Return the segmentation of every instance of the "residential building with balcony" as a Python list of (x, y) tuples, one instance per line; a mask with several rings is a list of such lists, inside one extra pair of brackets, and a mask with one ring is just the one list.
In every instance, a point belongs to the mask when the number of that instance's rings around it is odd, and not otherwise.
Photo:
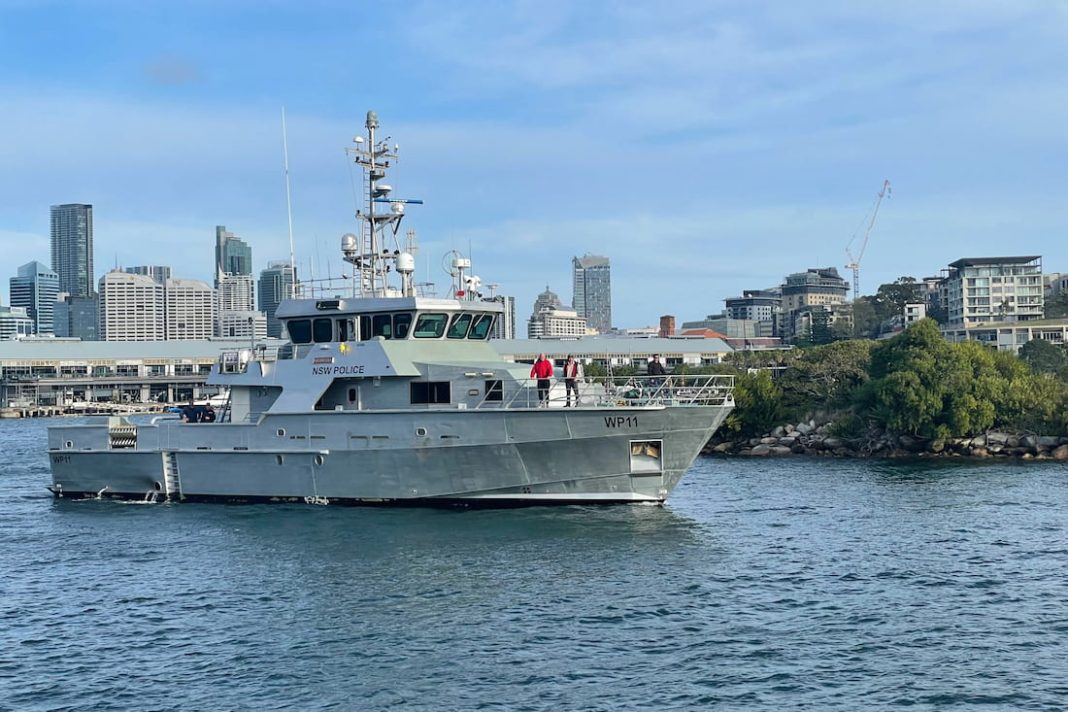
[(946, 328), (956, 329), (994, 323), (1038, 320), (1043, 318), (1044, 304), (1044, 288), (1040, 256), (962, 258), (948, 265), (939, 286), (940, 301), (946, 311), (947, 319)]

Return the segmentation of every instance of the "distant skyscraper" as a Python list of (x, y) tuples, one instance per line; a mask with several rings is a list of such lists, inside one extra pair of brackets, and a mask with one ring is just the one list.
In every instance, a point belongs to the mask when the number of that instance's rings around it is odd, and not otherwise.
[(84, 341), (94, 341), (99, 340), (99, 293), (89, 297), (73, 297), (61, 292), (58, 297), (54, 309), (54, 332), (57, 337), (67, 337), (78, 338)]
[(511, 296), (499, 295), (495, 296), (486, 300), (502, 303), (504, 307), (503, 313), (498, 315), (490, 335), (490, 339), (515, 339), (515, 326), (516, 322), (515, 309), (515, 298)]
[(55, 333), (54, 326), (54, 313), (59, 287), (59, 276), (40, 262), (34, 261), (18, 267), (18, 275), (10, 279), (11, 306), (25, 308), (29, 317), (34, 323), (35, 333), (42, 335)]
[[(256, 314), (255, 285), (255, 278), (250, 275), (225, 274), (219, 279), (218, 286), (216, 290), (218, 302), (216, 313), (217, 322), (216, 336), (226, 337), (236, 319), (246, 322), (249, 314)], [(232, 317), (231, 314), (237, 314), (239, 317)], [(263, 322), (266, 326), (266, 317)]]
[(252, 262), (251, 247), (232, 233), (227, 231), (224, 226), (216, 226), (216, 247), (215, 251), (216, 263), (216, 287), (219, 288), (222, 275), (252, 275)]
[(165, 284), (167, 280), (171, 278), (171, 270), (170, 266), (150, 265), (126, 267), (124, 271), (131, 274), (136, 274), (150, 277), (159, 284)]
[(296, 280), (296, 276), (290, 263), (282, 261), (270, 262), (267, 268), (261, 271), (259, 279), (259, 311), (265, 313), (267, 318), (267, 335), (274, 338), (281, 337), (282, 325), (275, 315), (278, 306), (282, 300), (292, 298)]
[(195, 280), (174, 278), (166, 280), (164, 287), (165, 307), (165, 335), (167, 340), (190, 340), (207, 339), (213, 336), (215, 328), (215, 290), (205, 282)]
[(100, 322), (101, 339), (107, 341), (157, 341), (165, 339), (164, 320), (165, 313), (164, 298), (164, 287), (147, 276), (129, 274), (124, 272), (112, 271), (103, 276), (100, 281)]
[(612, 329), (610, 263), (607, 257), (586, 254), (582, 257), (573, 257), (573, 307), (578, 315), (586, 319), (587, 325), (601, 333), (606, 333)]
[(94, 295), (93, 239), (93, 228), (92, 205), (84, 204), (51, 205), (51, 248), (52, 268), (59, 277), (60, 290), (76, 297), (85, 297)]

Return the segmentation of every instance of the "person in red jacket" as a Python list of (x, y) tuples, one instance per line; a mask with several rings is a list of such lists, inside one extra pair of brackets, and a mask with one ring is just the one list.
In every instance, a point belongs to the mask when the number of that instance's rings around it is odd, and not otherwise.
[(547, 405), (553, 372), (553, 365), (551, 361), (547, 359), (543, 352), (534, 363), (529, 376), (537, 379), (537, 385), (539, 404), (541, 406)]

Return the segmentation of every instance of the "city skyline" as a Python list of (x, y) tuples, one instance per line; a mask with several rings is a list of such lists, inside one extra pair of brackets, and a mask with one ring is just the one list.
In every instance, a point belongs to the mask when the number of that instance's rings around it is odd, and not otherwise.
[[(1026, 1), (801, 7), (769, 3), (671, 3), (645, 8), (622, 8), (610, 3), (468, 3), (384, 14), (372, 27), (358, 21), (359, 9), (333, 5), (305, 8), (247, 3), (146, 8), (134, 14), (125, 4), (68, 6), (59, 25), (51, 2), (9, 4), (0, 33), (0, 60), (10, 69), (0, 84), (0, 127), (15, 140), (0, 158), (0, 234), (7, 276), (29, 260), (48, 261), (47, 206), (68, 200), (93, 203), (98, 263), (168, 262), (181, 277), (213, 281), (201, 236), (225, 223), (257, 248), (255, 271), (289, 254), (281, 153), (280, 108), (287, 106), (297, 265), (301, 273), (339, 273), (338, 240), (353, 229), (351, 177), (340, 153), (372, 108), (402, 147), (393, 180), (398, 193), (427, 200), (405, 219), (420, 235), (420, 273), (445, 286), (437, 264), (448, 249), (471, 250), (477, 274), (516, 298), (522, 313), (545, 285), (569, 282), (569, 256), (587, 252), (610, 255), (617, 285), (648, 284), (612, 295), (616, 325), (654, 324), (667, 310), (690, 319), (721, 309), (724, 299), (771, 284), (797, 269), (834, 266), (844, 273), (845, 247), (862, 223), (884, 178), (892, 179), (895, 194), (884, 203), (860, 271), (862, 294), (907, 273), (920, 278), (962, 255), (1043, 254), (1048, 270), (1068, 269), (1064, 118), (1068, 113), (1060, 75), (1068, 29), (1068, 8), (1062, 4)], [(368, 90), (352, 48), (388, 63), (390, 80)]]

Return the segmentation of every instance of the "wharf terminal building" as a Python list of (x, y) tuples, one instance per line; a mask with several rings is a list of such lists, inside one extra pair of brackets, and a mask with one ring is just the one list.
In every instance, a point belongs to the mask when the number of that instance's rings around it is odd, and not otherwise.
[[(224, 339), (160, 341), (83, 341), (72, 339), (30, 337), (0, 342), (0, 408), (32, 405), (66, 407), (81, 403), (146, 403), (185, 402), (192, 398), (199, 400), (219, 394), (217, 388), (205, 386), (205, 379), (222, 352), (253, 347), (252, 339)], [(543, 351), (560, 365), (569, 353), (585, 363), (596, 363), (603, 366), (633, 366), (641, 370), (654, 354), (660, 354), (669, 368), (681, 364), (697, 366), (721, 362), (733, 349), (720, 338), (621, 338), (590, 337), (566, 339), (493, 340), (489, 341), (507, 361), (531, 362)], [(278, 349), (286, 341), (269, 339), (255, 341), (255, 348)]]

